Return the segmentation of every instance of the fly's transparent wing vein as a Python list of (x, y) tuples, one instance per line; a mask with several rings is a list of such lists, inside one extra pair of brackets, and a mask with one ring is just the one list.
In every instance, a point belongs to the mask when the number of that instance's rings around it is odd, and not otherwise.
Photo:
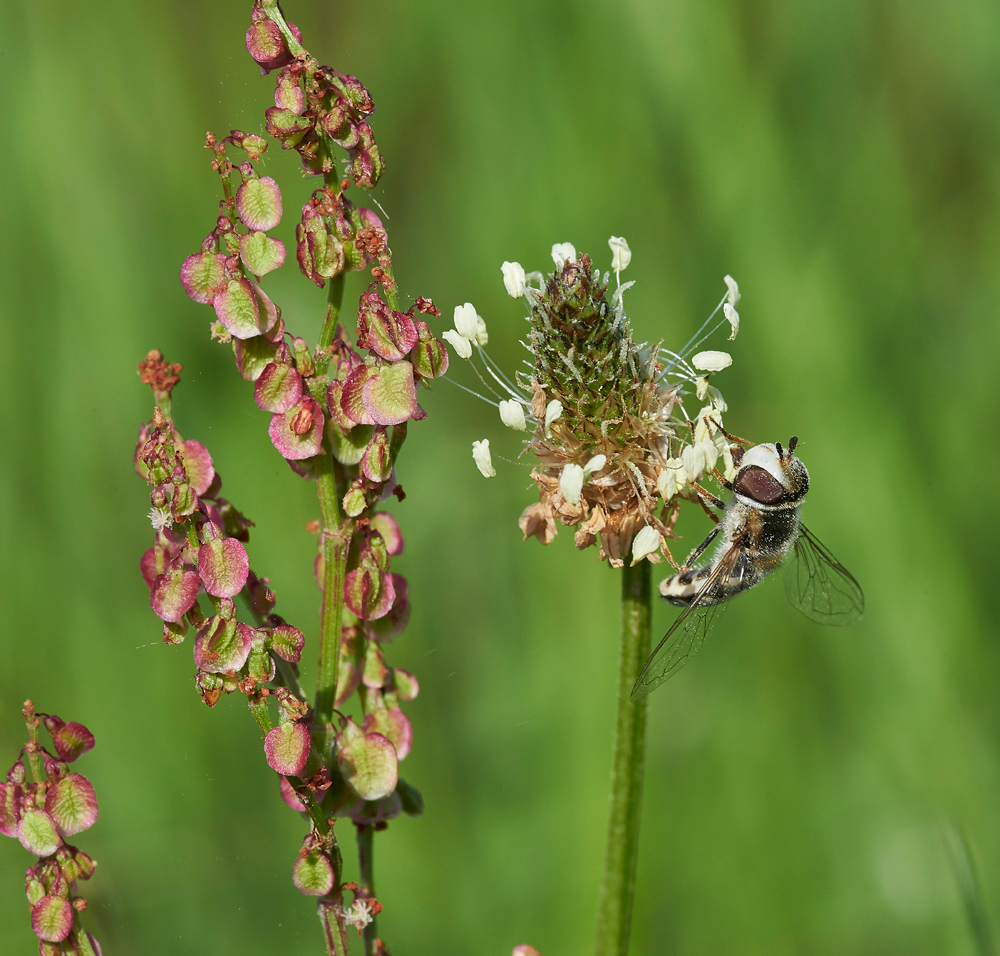
[(717, 615), (725, 609), (727, 602), (705, 603), (714, 600), (722, 582), (730, 576), (739, 555), (739, 549), (734, 545), (721, 560), (696, 596), (677, 618), (650, 656), (638, 677), (631, 693), (631, 700), (635, 701), (644, 697), (683, 667), (700, 649)]
[(863, 592), (857, 581), (835, 557), (803, 524), (795, 545), (795, 560), (788, 565), (785, 574), (785, 591), (790, 603), (812, 620), (824, 624), (838, 626), (857, 622), (863, 614), (865, 601)]

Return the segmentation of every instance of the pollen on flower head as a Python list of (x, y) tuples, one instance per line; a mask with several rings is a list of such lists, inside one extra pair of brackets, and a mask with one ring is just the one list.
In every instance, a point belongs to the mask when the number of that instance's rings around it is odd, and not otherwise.
[(149, 518), (155, 531), (160, 531), (169, 526), (173, 523), (173, 518), (170, 509), (166, 507), (153, 507), (149, 513)]
[(473, 458), (476, 465), (482, 475), (488, 478), (493, 477), (497, 474), (492, 464), (490, 450), (490, 443), (488, 439), (473, 442)]
[(350, 907), (343, 912), (345, 922), (359, 930), (361, 930), (373, 921), (371, 909), (366, 900), (362, 899), (356, 899)]
[(510, 297), (519, 298), (525, 293), (526, 287), (526, 275), (522, 266), (516, 262), (505, 261), (501, 266), (505, 288)]
[(722, 351), (709, 350), (696, 353), (691, 360), (693, 367), (699, 371), (714, 372), (720, 371), (730, 366), (733, 360), (730, 354)]
[(572, 243), (557, 243), (552, 246), (551, 254), (554, 262), (557, 269), (561, 269), (566, 262), (572, 262), (577, 260), (577, 252)]
[(617, 237), (613, 236), (609, 238), (608, 243), (612, 253), (612, 268), (617, 273), (626, 269), (630, 262), (632, 255), (627, 242), (624, 237)]
[(450, 344), (460, 358), (467, 359), (471, 358), (472, 352), (472, 348), (471, 341), (463, 336), (454, 329), (449, 329), (442, 334), (442, 338)]
[(523, 407), (520, 402), (514, 399), (502, 400), (499, 403), (499, 412), (503, 424), (511, 428), (522, 431), (526, 429), (526, 421)]
[(632, 551), (632, 561), (633, 565), (644, 558), (658, 551), (660, 547), (660, 534), (652, 527), (647, 525), (640, 530), (633, 540)]
[(735, 308), (741, 297), (737, 282), (729, 275), (725, 275), (724, 280), (727, 287), (727, 295), (726, 300), (729, 305)]
[(479, 330), (478, 324), (481, 320), (474, 306), (467, 302), (462, 305), (456, 306), (454, 310), (454, 324), (458, 334), (470, 341), (475, 341)]
[(724, 316), (731, 326), (731, 333), (729, 337), (730, 341), (736, 338), (740, 325), (740, 318), (739, 314), (733, 306), (727, 301), (723, 307)]

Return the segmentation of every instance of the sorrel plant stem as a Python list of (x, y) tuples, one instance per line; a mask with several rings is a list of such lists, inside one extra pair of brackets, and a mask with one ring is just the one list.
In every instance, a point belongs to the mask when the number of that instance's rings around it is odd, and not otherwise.
[[(375, 896), (374, 881), (374, 827), (369, 825), (362, 825), (357, 827), (357, 839), (359, 860), (360, 878), (359, 884), (364, 895), (371, 897)], [(377, 937), (377, 929), (375, 917), (363, 930), (365, 956), (372, 956), (375, 952), (375, 941)]]
[(618, 688), (617, 721), (611, 780), (610, 812), (604, 872), (599, 902), (596, 956), (625, 956), (628, 951), (635, 883), (644, 768), (644, 743), (646, 712), (646, 698), (634, 703), (629, 698), (635, 681), (648, 656), (650, 647), (651, 567), (648, 561), (640, 561), (635, 567), (624, 567), (622, 574), (622, 630)]

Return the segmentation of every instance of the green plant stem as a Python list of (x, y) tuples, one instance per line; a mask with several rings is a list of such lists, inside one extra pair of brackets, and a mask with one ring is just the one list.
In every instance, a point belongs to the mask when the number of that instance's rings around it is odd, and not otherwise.
[[(319, 742), (324, 759), (328, 759), (332, 733), (328, 728), (332, 721), (338, 676), (343, 598), (343, 575), (348, 542), (343, 541), (344, 528), (336, 477), (336, 467), (332, 455), (325, 454), (320, 457), (317, 487), (322, 523), (324, 571), (319, 658), (315, 703), (316, 727), (325, 737)], [(343, 274), (330, 280), (326, 313), (319, 343), (322, 348), (333, 342), (343, 296)]]
[(599, 902), (596, 956), (627, 956), (635, 882), (644, 766), (645, 698), (633, 703), (630, 698), (634, 683), (649, 654), (650, 644), (651, 564), (642, 560), (637, 566), (624, 568), (622, 580), (622, 630), (618, 690), (617, 726), (611, 780), (610, 812), (604, 872)]
[[(357, 826), (357, 839), (360, 875), (360, 887), (364, 895), (370, 897), (375, 897), (374, 880), (374, 828), (370, 825)], [(377, 926), (375, 916), (363, 931), (365, 956), (372, 956), (377, 935)]]

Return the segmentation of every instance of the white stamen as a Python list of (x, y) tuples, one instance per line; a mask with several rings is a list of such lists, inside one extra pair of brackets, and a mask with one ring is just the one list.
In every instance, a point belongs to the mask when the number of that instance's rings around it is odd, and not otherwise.
[(473, 442), (473, 459), (478, 469), (483, 476), (488, 478), (496, 476), (496, 471), (492, 464), (490, 450), (490, 443), (488, 439)]
[(519, 401), (513, 399), (509, 400), (503, 400), (499, 402), (499, 410), (501, 419), (504, 425), (514, 429), (522, 431), (526, 430), (526, 421), (523, 407)]
[(567, 463), (560, 474), (559, 486), (565, 500), (569, 503), (574, 505), (579, 503), (584, 482), (584, 470), (581, 466), (571, 463)]
[(740, 325), (740, 318), (739, 314), (733, 306), (727, 301), (723, 307), (724, 316), (731, 326), (731, 334), (728, 336), (730, 341), (736, 338)]
[(544, 430), (547, 437), (550, 432), (550, 425), (554, 422), (561, 416), (563, 408), (560, 401), (554, 399), (547, 404), (546, 409), (544, 423)]
[(369, 904), (364, 899), (356, 899), (351, 907), (343, 911), (344, 921), (359, 930), (363, 929), (373, 921), (373, 918)]
[(697, 353), (693, 356), (691, 360), (693, 366), (700, 371), (711, 372), (715, 372), (720, 371), (730, 366), (733, 360), (730, 354), (725, 352), (713, 350), (708, 350)]
[(552, 246), (551, 254), (554, 262), (557, 269), (561, 269), (566, 262), (576, 261), (577, 257), (577, 252), (572, 243), (559, 243)]
[(454, 308), (454, 325), (459, 334), (470, 341), (475, 341), (477, 337), (479, 317), (474, 306), (468, 302)]
[(160, 531), (164, 528), (172, 525), (173, 521), (172, 515), (170, 509), (166, 507), (153, 507), (148, 516), (155, 531)]
[(736, 280), (729, 275), (725, 275), (724, 281), (728, 289), (726, 299), (729, 305), (735, 308), (739, 303), (741, 296)]
[(453, 329), (449, 329), (442, 334), (442, 338), (452, 346), (460, 358), (467, 359), (471, 358), (472, 352), (472, 345), (470, 340), (462, 335), (457, 331)]
[(511, 297), (518, 298), (525, 294), (526, 284), (526, 275), (522, 266), (516, 262), (504, 261), (501, 268), (506, 291)]
[(632, 553), (632, 565), (659, 550), (661, 541), (659, 533), (652, 527), (647, 525), (640, 530), (633, 540)]
[(612, 253), (612, 268), (617, 274), (625, 270), (630, 263), (632, 255), (627, 242), (624, 237), (617, 237), (613, 236), (609, 238), (608, 243)]

